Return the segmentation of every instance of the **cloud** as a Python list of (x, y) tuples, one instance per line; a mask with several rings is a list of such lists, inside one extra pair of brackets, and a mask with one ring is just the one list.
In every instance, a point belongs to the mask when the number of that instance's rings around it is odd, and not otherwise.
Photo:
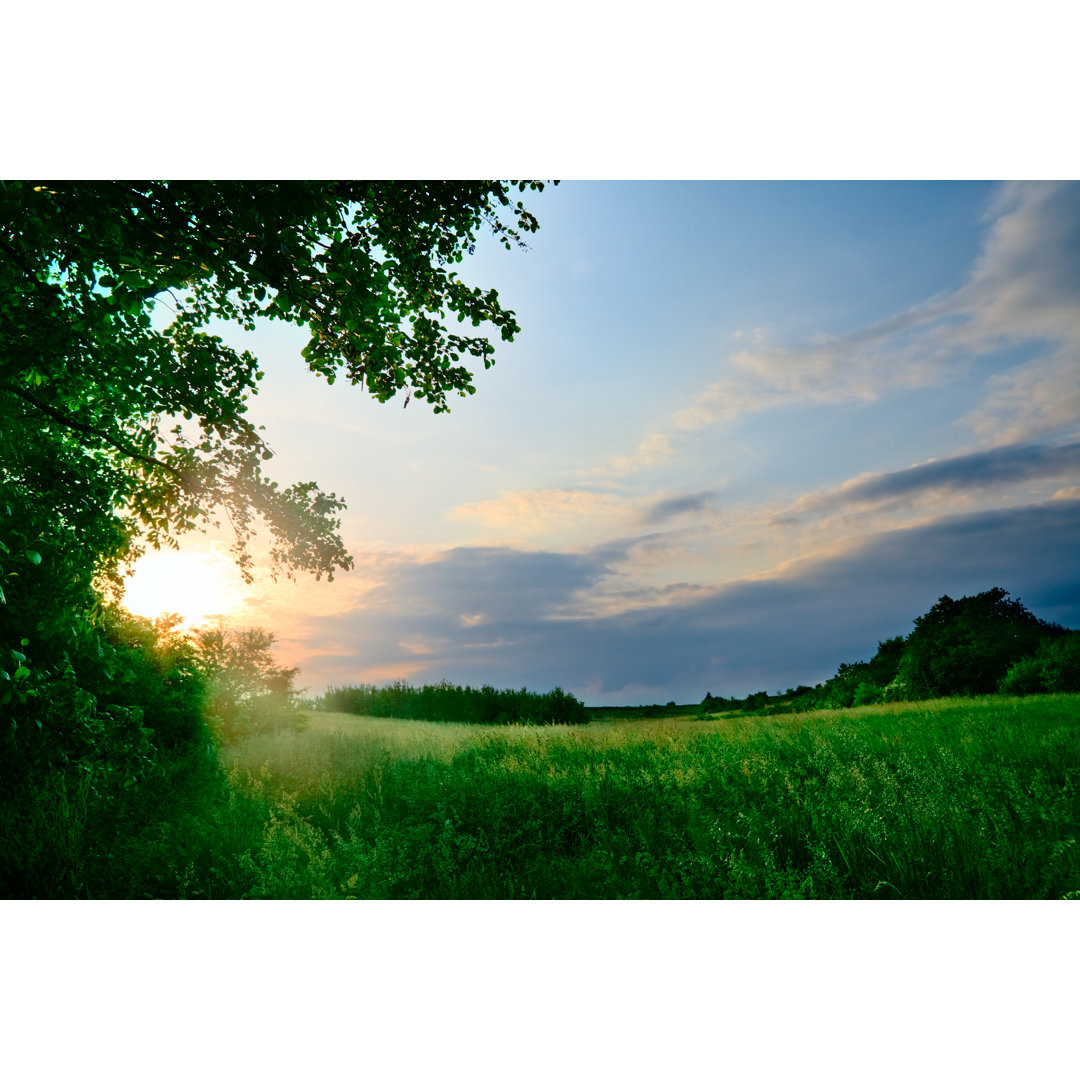
[(965, 422), (986, 442), (1006, 443), (1075, 430), (1080, 413), (1080, 345), (1073, 344), (1049, 355), (1032, 359), (1007, 372), (992, 376), (989, 381), (989, 392), (983, 402), (965, 418)]
[(486, 529), (497, 531), (503, 543), (515, 538), (532, 543), (546, 535), (563, 547), (585, 542), (590, 538), (627, 532), (640, 525), (651, 526), (662, 525), (678, 518), (707, 513), (718, 497), (715, 491), (706, 491), (683, 495), (665, 496), (662, 492), (651, 496), (633, 496), (579, 489), (543, 489), (539, 490), (503, 491), (497, 498), (458, 505), (450, 513), (450, 520), (475, 523)]
[(472, 521), (489, 528), (526, 534), (554, 531), (563, 534), (582, 525), (604, 523), (607, 527), (630, 519), (634, 509), (622, 495), (577, 489), (543, 489), (520, 491), (504, 491), (497, 498), (458, 505), (450, 513), (451, 520)]
[(890, 473), (864, 475), (853, 479), (836, 488), (803, 496), (780, 516), (785, 518), (803, 513), (821, 513), (852, 505), (877, 503), (897, 499), (913, 500), (925, 495), (991, 489), (1080, 474), (1080, 442), (1059, 445), (1030, 445), (1008, 446), (928, 462)]
[(513, 622), (525, 611), (533, 618), (546, 617), (564, 609), (577, 595), (611, 574), (609, 548), (586, 554), (520, 551), (502, 547), (469, 547), (453, 549), (431, 559), (401, 567), (371, 600), (373, 606), (415, 616), (433, 617), (449, 625), (460, 624), (464, 615), (466, 628)]
[[(410, 677), (546, 689), (558, 684), (593, 701), (697, 700), (706, 693), (742, 693), (824, 680), (842, 662), (868, 657), (882, 638), (910, 631), (912, 621), (945, 593), (956, 596), (1002, 585), (1043, 618), (1080, 626), (1080, 501), (1065, 498), (1037, 505), (943, 518), (925, 525), (882, 533), (851, 545), (841, 554), (795, 560), (778, 573), (712, 587), (676, 586), (650, 591), (628, 581), (622, 609), (606, 614), (580, 614), (596, 589), (618, 590), (620, 570), (638, 542), (607, 545), (582, 554), (523, 552), (497, 547), (454, 549), (433, 560), (398, 563), (366, 611), (306, 618), (305, 631), (313, 655), (302, 676), (307, 685), (378, 678), (377, 672), (410, 669)], [(316, 650), (349, 644), (320, 659)]]
[(650, 525), (661, 524), (678, 517), (691, 514), (698, 514), (709, 509), (716, 499), (715, 492), (706, 491), (698, 493), (661, 499), (650, 506), (642, 515), (642, 522)]
[(775, 345), (762, 328), (734, 334), (739, 345), (727, 358), (727, 372), (700, 391), (664, 425), (644, 438), (633, 452), (589, 471), (590, 476), (627, 476), (663, 464), (675, 454), (688, 434), (744, 415), (792, 405), (872, 403), (885, 394), (937, 386), (969, 370), (983, 357), (998, 356), (1006, 349), (1028, 344), (1039, 351), (1007, 371), (987, 376), (987, 394), (963, 420), (985, 443), (1001, 445), (1072, 433), (1080, 423), (1080, 209), (1080, 183), (1032, 182), (1003, 184), (986, 213), (987, 234), (964, 284), (868, 325), (840, 334), (822, 333), (802, 345)]
[(1041, 183), (1010, 183), (1002, 186), (987, 215), (993, 221), (982, 251), (976, 260), (968, 283), (953, 296), (952, 307), (970, 318), (953, 329), (953, 338), (981, 343), (996, 338), (1012, 341), (1036, 339), (1080, 341), (1080, 309), (1076, 306), (1080, 290), (1080, 183)]
[(762, 333), (755, 334), (752, 346), (730, 356), (731, 371), (707, 387), (672, 420), (676, 430), (695, 430), (748, 413), (790, 404), (873, 401), (886, 392), (937, 385), (977, 358), (1023, 343), (1039, 343), (1043, 353), (993, 380), (990, 397), (973, 411), (968, 421), (985, 438), (1006, 431), (997, 441), (1016, 441), (1075, 425), (1080, 415), (1080, 396), (1076, 378), (1080, 348), (1080, 183), (1005, 184), (991, 207), (987, 237), (964, 285), (868, 326), (840, 335), (822, 335), (809, 344), (791, 347), (770, 346)]
[(630, 474), (656, 465), (670, 458), (674, 451), (670, 435), (662, 432), (656, 432), (649, 435), (640, 442), (634, 453), (628, 456), (615, 456), (610, 466), (593, 471), (621, 475)]

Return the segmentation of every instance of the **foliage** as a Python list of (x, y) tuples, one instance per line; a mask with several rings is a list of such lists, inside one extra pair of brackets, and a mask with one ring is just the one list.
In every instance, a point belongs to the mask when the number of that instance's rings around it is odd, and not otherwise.
[(447, 682), (415, 688), (400, 680), (382, 688), (367, 685), (329, 689), (317, 703), (319, 709), (363, 715), (444, 722), (486, 724), (578, 724), (588, 722), (584, 704), (558, 687), (545, 694), (532, 693), (523, 687), (520, 691), (500, 690), (486, 685), (477, 689), (457, 686)]
[(686, 718), (697, 714), (699, 710), (696, 705), (680, 705), (673, 702), (663, 705), (657, 703), (639, 706), (585, 706), (585, 711), (589, 721), (618, 721), (669, 718), (679, 717)]
[(1018, 600), (1011, 600), (1002, 588), (955, 600), (944, 595), (929, 612), (915, 620), (915, 629), (908, 637), (896, 679), (906, 697), (929, 697), (950, 694), (979, 694), (993, 692), (1012, 664), (1035, 651), (1041, 639), (1061, 631), (1033, 615)]
[[(483, 334), (454, 333), (452, 318), (512, 340), (519, 325), (494, 292), (467, 286), (454, 269), (487, 229), (510, 248), (538, 226), (508, 183), (250, 182), (101, 182), (0, 182), (0, 707), (7, 736), (56, 725), (55, 737), (36, 740), (45, 759), (57, 761), (104, 723), (108, 708), (142, 709), (164, 742), (194, 733), (183, 673), (189, 660), (164, 660), (133, 623), (101, 629), (103, 595), (120, 591), (122, 567), (148, 546), (169, 545), (188, 530), (229, 522), (235, 534), (234, 555), (247, 579), (252, 570), (251, 542), (260, 524), (268, 535), (271, 573), (333, 575), (353, 565), (339, 535), (341, 500), (309, 481), (282, 488), (262, 472), (274, 452), (246, 414), (262, 374), (252, 353), (228, 345), (216, 331), (226, 322), (251, 330), (259, 317), (294, 322), (311, 331), (303, 357), (313, 374), (361, 385), (379, 402), (402, 392), (446, 412), (448, 395), (473, 393), (471, 364), (491, 365), (494, 348)], [(115, 688), (110, 649), (134, 660)], [(151, 698), (155, 669), (164, 698)], [(515, 192), (541, 189), (540, 183), (519, 182)]]
[[(486, 224), (510, 246), (538, 224), (503, 182), (412, 184), (368, 182), (272, 183), (12, 183), (0, 186), (0, 390), (7, 482), (47, 493), (52, 511), (66, 521), (116, 519), (119, 540), (160, 542), (205, 520), (214, 507), (224, 507), (237, 531), (237, 552), (244, 567), (253, 518), (263, 518), (274, 537), (274, 566), (329, 574), (351, 564), (334, 530), (341, 502), (306, 483), (283, 490), (261, 475), (272, 451), (244, 413), (261, 376), (255, 357), (226, 345), (211, 329), (222, 319), (250, 329), (259, 317), (295, 322), (312, 331), (303, 355), (311, 370), (332, 382), (340, 373), (384, 402), (401, 390), (445, 412), (447, 393), (472, 393), (468, 356), (490, 366), (494, 349), (485, 337), (453, 334), (444, 323), (448, 316), (490, 325), (509, 341), (519, 329), (512, 312), (502, 309), (496, 292), (467, 287), (451, 268), (475, 247), (477, 232)], [(152, 316), (156, 304), (174, 316), (162, 330)], [(514, 225), (499, 219), (507, 207)], [(519, 191), (544, 185), (520, 182)], [(65, 491), (65, 478), (80, 489)]]
[(167, 615), (151, 620), (133, 615), (115, 606), (107, 606), (101, 613), (101, 642), (92, 652), (77, 658), (76, 664), (83, 673), (81, 683), (100, 701), (141, 709), (156, 745), (169, 747), (200, 738), (208, 683), (207, 674), (190, 635), (182, 631), (180, 617)]
[(154, 748), (197, 739), (202, 730), (201, 719), (205, 684), (189, 641), (178, 632), (175, 616), (153, 622), (105, 607), (97, 625), (76, 624), (69, 648), (42, 665), (23, 660), (25, 676), (5, 679), (13, 693), (0, 734), (0, 773), (9, 784), (24, 776), (36, 781), (45, 772), (57, 769), (86, 773), (104, 764), (106, 772), (122, 772), (126, 783), (135, 783), (144, 775)]
[(999, 684), (999, 691), (1004, 694), (1022, 694), (1076, 692), (1080, 691), (1080, 632), (1073, 631), (1043, 640), (1035, 653), (1018, 661), (1011, 666)]
[(0, 898), (141, 899), (218, 898), (245, 895), (255, 886), (248, 866), (251, 851), (258, 849), (267, 809), (258, 800), (230, 787), (214, 755), (189, 742), (167, 751), (152, 751), (152, 766), (140, 782), (131, 784), (105, 761), (84, 764), (84, 769), (53, 770), (32, 780), (21, 776), (7, 789), (0, 805)]
[(304, 718), (297, 705), (298, 694), (293, 685), (300, 668), (281, 668), (274, 661), (271, 651), (276, 639), (273, 633), (261, 628), (232, 629), (222, 625), (194, 630), (192, 635), (197, 661), (207, 682), (205, 715), (212, 732), (221, 740), (232, 742), (260, 731), (281, 727), (302, 729)]

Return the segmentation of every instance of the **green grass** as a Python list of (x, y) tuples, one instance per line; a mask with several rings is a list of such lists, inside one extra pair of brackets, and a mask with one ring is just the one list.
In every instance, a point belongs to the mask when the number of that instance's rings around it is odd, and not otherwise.
[(313, 713), (307, 731), (257, 736), (220, 751), (220, 762), (191, 756), (165, 759), (150, 778), (134, 789), (94, 795), (88, 781), (56, 783), (3, 806), (0, 816), (0, 871), (7, 896), (345, 898), (1057, 898), (1080, 895), (1080, 694), (1028, 698), (953, 699), (791, 715), (596, 721), (576, 727), (482, 727)]
[(325, 714), (314, 716), (308, 732), (252, 740), (228, 752), (233, 789), (266, 801), (270, 815), (251, 859), (255, 896), (426, 898), (1058, 898), (1080, 890), (1080, 696), (1063, 695), (1034, 699), (954, 699), (767, 718), (733, 716), (707, 721), (594, 722), (584, 727), (483, 729)]

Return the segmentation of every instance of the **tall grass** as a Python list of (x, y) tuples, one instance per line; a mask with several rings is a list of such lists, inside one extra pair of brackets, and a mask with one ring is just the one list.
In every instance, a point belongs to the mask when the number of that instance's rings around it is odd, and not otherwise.
[(198, 747), (158, 754), (152, 767), (137, 785), (125, 786), (122, 776), (91, 764), (81, 771), (58, 772), (8, 789), (0, 803), (0, 898), (136, 899), (230, 898), (249, 894), (256, 883), (250, 855), (261, 846), (268, 807), (248, 789), (230, 786), (215, 756)]
[(307, 730), (256, 735), (209, 756), (202, 750), (158, 756), (148, 776), (129, 788), (107, 769), (8, 792), (0, 806), (0, 891), (5, 896), (275, 898), (1055, 898), (1080, 895), (1080, 694), (1038, 698), (955, 699), (790, 715), (595, 722), (580, 726), (474, 726), (315, 712)]
[(1042, 699), (947, 700), (767, 718), (723, 717), (711, 722), (594, 723), (580, 728), (475, 728), (322, 715), (308, 732), (252, 740), (228, 752), (233, 788), (265, 801), (270, 814), (250, 863), (253, 896), (428, 898), (1055, 898), (1080, 891), (1080, 697), (1061, 695)]

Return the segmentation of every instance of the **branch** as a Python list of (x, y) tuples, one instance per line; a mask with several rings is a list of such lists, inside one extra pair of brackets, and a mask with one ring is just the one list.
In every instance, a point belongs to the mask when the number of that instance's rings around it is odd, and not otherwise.
[(173, 466), (159, 459), (145, 455), (128, 447), (107, 433), (75, 420), (61, 410), (40, 401), (24, 390), (3, 384), (0, 388), (26, 401), (48, 416), (71, 429), (103, 440), (130, 458), (150, 466), (163, 468), (184, 482), (184, 478), (181, 472)]
[(32, 267), (18, 250), (12, 247), (6, 238), (0, 237), (0, 248), (14, 264), (20, 268), (35, 288), (53, 300), (55, 292), (45, 283), (40, 280)]

